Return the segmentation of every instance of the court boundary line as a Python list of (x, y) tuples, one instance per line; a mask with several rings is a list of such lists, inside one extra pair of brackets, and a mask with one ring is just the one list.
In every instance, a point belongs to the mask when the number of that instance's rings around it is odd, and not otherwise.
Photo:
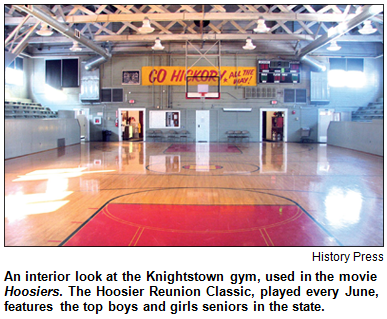
[[(226, 153), (230, 155), (228, 156), (232, 156), (244, 154), (243, 152), (237, 145), (228, 143), (214, 142), (209, 142), (208, 144), (211, 145), (227, 144), (228, 145), (234, 146), (240, 153), (218, 152), (212, 152), (212, 154), (222, 154)], [(170, 144), (162, 153), (167, 155), (170, 153), (166, 153), (166, 152), (170, 146), (177, 144), (178, 146), (179, 144), (177, 143), (173, 144)], [(190, 152), (176, 152), (171, 154), (174, 154), (179, 153), (179, 154), (183, 153), (196, 154), (196, 151), (192, 151)], [(182, 145), (192, 145), (201, 144), (199, 143), (180, 143), (181, 146)], [(208, 143), (201, 143), (203, 144), (207, 144)], [(208, 153), (211, 154), (211, 152)]]
[[(255, 170), (247, 171), (243, 173), (237, 173), (239, 172), (224, 174), (211, 174), (205, 175), (208, 176), (226, 176), (245, 175), (249, 175), (253, 173), (257, 172), (261, 170), (260, 166), (259, 166), (255, 164), (247, 163), (243, 162), (242, 165), (249, 165), (256, 169)], [(205, 176), (204, 174), (197, 175), (197, 174), (178, 173), (172, 172), (171, 173), (165, 172), (161, 172), (153, 170), (152, 171), (149, 167), (154, 164), (150, 164), (145, 167), (147, 171), (159, 174), (171, 176)], [(211, 164), (211, 163), (208, 165), (217, 165), (218, 163), (237, 164), (241, 164), (240, 162), (220, 161), (216, 161), (215, 164)], [(189, 161), (181, 161), (180, 164), (185, 163), (190, 164), (188, 163), (192, 163)], [(199, 171), (199, 173), (209, 173), (207, 172)], [(114, 174), (108, 174), (111, 175), (116, 175)], [(162, 164), (161, 161), (160, 164)]]
[[(172, 187), (168, 188), (165, 187), (161, 188), (148, 190), (142, 190), (135, 192), (127, 194), (120, 195), (112, 198), (106, 202), (93, 214), (83, 223), (58, 245), (64, 247), (65, 244), (93, 218), (110, 203), (116, 199), (126, 196), (152, 191), (164, 190), (189, 189), (216, 189), (237, 190), (241, 191), (241, 189), (234, 188), (214, 187)], [(242, 189), (242, 191), (252, 192), (264, 194), (273, 196), (281, 198), (289, 201), (293, 203), (303, 212), (324, 232), (331, 237), (337, 242), (338, 246), (345, 247), (352, 247), (351, 245), (345, 246), (323, 226), (312, 216), (299, 204), (295, 201), (284, 196), (258, 191), (251, 189)], [(278, 247), (338, 247), (336, 246), (275, 246)], [(169, 246), (143, 246), (146, 247), (171, 247)], [(175, 247), (192, 247), (190, 246), (172, 246)], [(206, 246), (191, 246), (194, 247), (208, 247)], [(240, 246), (226, 246), (229, 247), (242, 247)], [(373, 246), (360, 246), (363, 247), (375, 247)], [(164, 204), (167, 205), (174, 205), (172, 204)], [(223, 246), (215, 246), (218, 247), (225, 247)], [(83, 245), (78, 247), (84, 247)], [(258, 247), (257, 245), (252, 247)], [(119, 246), (113, 246), (116, 247), (121, 247)]]

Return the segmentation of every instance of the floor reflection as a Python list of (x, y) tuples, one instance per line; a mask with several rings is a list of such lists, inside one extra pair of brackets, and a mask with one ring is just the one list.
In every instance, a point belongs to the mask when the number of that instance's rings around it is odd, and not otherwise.
[(336, 187), (331, 187), (333, 188), (329, 189), (324, 202), (326, 210), (326, 218), (331, 225), (337, 228), (344, 227), (348, 227), (348, 226), (359, 222), (360, 218), (360, 214), (362, 209), (363, 200), (360, 192), (350, 189), (344, 189)]
[[(209, 233), (213, 224), (220, 223), (226, 232), (237, 224), (250, 225), (253, 220), (256, 228), (238, 237), (234, 234), (226, 237), (201, 234), (199, 241), (211, 245), (230, 245), (234, 242), (238, 245), (336, 245), (379, 246), (383, 244), (383, 158), (358, 152), (320, 144), (282, 143), (199, 144), (191, 143), (176, 144), (153, 142), (138, 142), (85, 143), (68, 147), (59, 154), (57, 150), (48, 151), (5, 161), (5, 245), (56, 245), (75, 231), (105, 206), (107, 215), (112, 207), (118, 213), (121, 208), (134, 208), (128, 204), (147, 205), (147, 217), (165, 218), (159, 222), (167, 229), (175, 229), (187, 231), (187, 227), (198, 227), (203, 220), (207, 220)], [(178, 236), (172, 233), (165, 237), (160, 235), (160, 230), (151, 229), (151, 236), (159, 236), (155, 241), (139, 237), (140, 233), (150, 235), (149, 225), (132, 210), (127, 210), (129, 216), (118, 215), (123, 221), (131, 223), (139, 218), (142, 222), (131, 227), (129, 231), (138, 234), (129, 240), (141, 244), (162, 242), (173, 247), (180, 240), (187, 244), (194, 245), (195, 241), (190, 235)], [(284, 215), (284, 204), (298, 207), (287, 226), (279, 224), (269, 229), (267, 225), (275, 223), (260, 223), (271, 218), (261, 210), (264, 205), (271, 208), (279, 223)], [(199, 211), (192, 210), (203, 205), (217, 205), (217, 214), (187, 221), (186, 205), (193, 205), (189, 216), (201, 216)], [(318, 230), (318, 236), (307, 230), (308, 226)], [(169, 217), (162, 212), (168, 208), (174, 212)], [(262, 220), (255, 219), (254, 210), (260, 212)], [(151, 211), (152, 205), (159, 205), (159, 211)], [(243, 211), (239, 216), (234, 213), (243, 206)], [(292, 234), (293, 238), (284, 236), (280, 237), (281, 233)], [(177, 228), (168, 228), (174, 222), (178, 223)], [(94, 222), (106, 220), (102, 216)], [(108, 206), (113, 202), (119, 206)], [(204, 210), (211, 213), (211, 207)], [(126, 233), (124, 227), (119, 231)], [(113, 227), (110, 234), (115, 234)], [(302, 220), (303, 224), (294, 221)], [(199, 229), (205, 232), (207, 228)]]

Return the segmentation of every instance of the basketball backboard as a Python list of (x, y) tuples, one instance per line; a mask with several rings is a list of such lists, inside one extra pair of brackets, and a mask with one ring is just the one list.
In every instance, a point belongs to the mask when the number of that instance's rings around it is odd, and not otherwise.
[(219, 76), (186, 76), (186, 99), (220, 99), (220, 80)]

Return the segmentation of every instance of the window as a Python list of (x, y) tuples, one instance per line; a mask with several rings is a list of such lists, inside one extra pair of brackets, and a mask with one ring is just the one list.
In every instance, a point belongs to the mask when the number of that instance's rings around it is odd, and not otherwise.
[(306, 89), (284, 89), (284, 103), (298, 103), (303, 104), (307, 102), (306, 91)]
[(18, 57), (16, 57), (16, 58), (6, 69), (5, 76), (6, 84), (9, 84), (21, 86), (23, 85), (23, 59)]
[(79, 87), (78, 70), (78, 59), (64, 59), (62, 60), (46, 60), (46, 83), (52, 87), (58, 89), (62, 89), (62, 87)]
[(363, 59), (355, 58), (331, 58), (329, 59), (330, 63), (330, 70), (335, 70), (354, 71), (358, 71), (363, 72), (364, 70), (364, 61)]
[(331, 58), (330, 60), (329, 58), (330, 64), (330, 70), (346, 70), (346, 59), (340, 58)]
[(105, 88), (101, 89), (101, 102), (123, 102), (123, 89), (121, 88)]
[(366, 82), (364, 71), (364, 59), (348, 58), (330, 58), (330, 69), (328, 73), (328, 82), (329, 86), (334, 87), (343, 87), (360, 88), (364, 86)]
[(362, 59), (347, 59), (347, 71), (356, 71), (363, 72), (364, 70), (364, 60)]

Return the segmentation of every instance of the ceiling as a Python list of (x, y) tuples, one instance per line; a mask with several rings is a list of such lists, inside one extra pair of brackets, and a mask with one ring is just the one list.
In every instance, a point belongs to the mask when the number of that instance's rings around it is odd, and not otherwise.
[[(269, 57), (298, 58), (305, 55), (377, 57), (383, 55), (383, 6), (355, 5), (175, 5), (145, 5), (5, 5), (5, 50), (8, 55), (34, 57), (42, 56), (95, 54), (103, 56), (116, 54), (129, 55), (155, 52), (161, 54), (187, 53), (186, 48), (195, 49), (186, 43), (194, 43), (201, 51), (206, 52), (217, 42), (221, 43), (221, 54), (251, 54)], [(372, 27), (378, 30), (372, 34), (364, 35), (359, 32), (365, 21), (371, 21)], [(154, 32), (147, 34), (139, 32), (145, 18), (149, 19)], [(42, 22), (46, 23), (53, 31), (52, 36), (41, 36), (36, 33), (42, 28)], [(268, 31), (264, 33), (254, 32), (258, 19), (264, 19)], [(157, 36), (165, 48), (163, 51), (152, 51)], [(330, 51), (326, 49), (334, 39), (341, 47), (340, 51)], [(249, 36), (256, 48), (248, 51), (243, 49)], [(83, 50), (74, 52), (69, 50), (76, 41)]]

